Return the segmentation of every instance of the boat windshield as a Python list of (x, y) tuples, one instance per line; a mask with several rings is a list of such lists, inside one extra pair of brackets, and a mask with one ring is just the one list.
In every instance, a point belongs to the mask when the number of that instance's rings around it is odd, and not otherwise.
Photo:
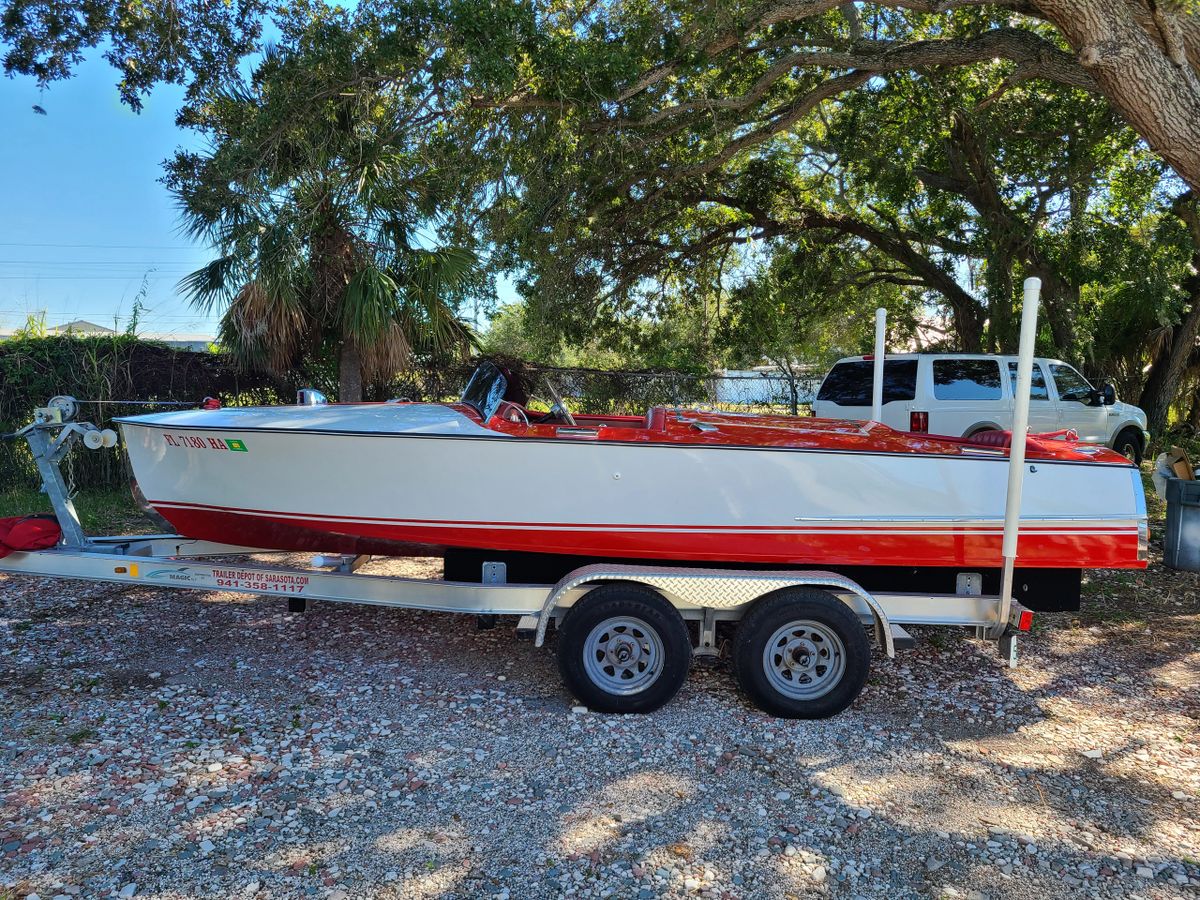
[(493, 415), (503, 399), (508, 387), (508, 382), (501, 370), (491, 362), (483, 362), (476, 368), (462, 394), (461, 402), (471, 407), (480, 415), (483, 422), (487, 422)]

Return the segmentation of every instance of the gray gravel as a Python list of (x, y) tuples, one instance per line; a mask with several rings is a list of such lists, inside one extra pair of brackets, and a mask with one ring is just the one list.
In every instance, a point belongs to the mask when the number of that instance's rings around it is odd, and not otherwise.
[(631, 897), (1159, 897), (1200, 896), (1200, 622), (1194, 580), (1176, 583), (1168, 606), (1129, 620), (1073, 624), (1068, 616), (1024, 642), (1021, 669), (1003, 669), (990, 646), (947, 629), (921, 630), (918, 647), (893, 661), (877, 658), (866, 692), (848, 713), (821, 723), (776, 721), (749, 706), (733, 687), (727, 663), (697, 667), (671, 705), (654, 715), (609, 717), (578, 711), (560, 684), (552, 653), (516, 639), (508, 626), (477, 633), (468, 617), (319, 604), (308, 615), (289, 614), (282, 600), (0, 577), (0, 899), (23, 897)]

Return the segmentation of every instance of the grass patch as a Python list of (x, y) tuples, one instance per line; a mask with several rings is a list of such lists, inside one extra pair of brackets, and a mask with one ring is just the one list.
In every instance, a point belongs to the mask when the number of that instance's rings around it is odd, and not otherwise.
[[(98, 489), (82, 492), (73, 499), (85, 532), (91, 535), (101, 535), (127, 533), (149, 533), (153, 531), (151, 524), (143, 515), (136, 505), (129, 490), (121, 489)], [(25, 488), (13, 488), (0, 493), (0, 517), (52, 512), (49, 498), (41, 491)]]
[(87, 728), (83, 728), (69, 734), (66, 739), (72, 745), (77, 746), (81, 743), (95, 737), (96, 733), (94, 729)]

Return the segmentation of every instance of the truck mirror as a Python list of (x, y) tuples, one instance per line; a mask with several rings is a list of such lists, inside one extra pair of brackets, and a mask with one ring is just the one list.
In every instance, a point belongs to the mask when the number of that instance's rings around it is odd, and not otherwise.
[(1111, 406), (1115, 404), (1116, 400), (1115, 387), (1110, 383), (1105, 383), (1102, 387), (1100, 393), (1100, 397), (1102, 405)]

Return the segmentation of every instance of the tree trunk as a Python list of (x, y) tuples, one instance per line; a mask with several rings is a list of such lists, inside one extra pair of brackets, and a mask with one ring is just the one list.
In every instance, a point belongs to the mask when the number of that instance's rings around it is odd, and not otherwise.
[(1031, 0), (1031, 7), (1062, 31), (1082, 67), (1090, 74), (1111, 103), (1156, 152), (1160, 154), (1193, 189), (1200, 189), (1200, 76), (1197, 72), (1200, 25), (1190, 13), (1163, 2), (1142, 2), (1138, 0)]
[(361, 402), (363, 398), (362, 366), (360, 353), (353, 339), (345, 339), (342, 344), (339, 355), (338, 371), (339, 385), (339, 401), (344, 403), (349, 402)]
[(1155, 436), (1161, 435), (1167, 427), (1170, 409), (1175, 399), (1200, 332), (1200, 291), (1193, 291), (1191, 308), (1182, 321), (1173, 328), (1170, 346), (1166, 348), (1156, 356), (1140, 396), (1138, 405), (1146, 412), (1150, 433)]
[(1167, 425), (1171, 406), (1174, 402), (1184, 376), (1195, 353), (1197, 338), (1200, 334), (1200, 213), (1190, 191), (1177, 199), (1174, 204), (1175, 213), (1186, 223), (1193, 240), (1192, 275), (1185, 280), (1183, 286), (1188, 293), (1190, 308), (1179, 323), (1173, 327), (1170, 343), (1156, 354), (1139, 399), (1139, 406), (1147, 413), (1149, 431), (1154, 435), (1162, 434)]
[(1078, 306), (1078, 290), (1059, 274), (1046, 258), (1035, 239), (1042, 222), (1028, 220), (1011, 207), (1002, 193), (993, 155), (966, 112), (957, 111), (952, 115), (949, 135), (945, 143), (948, 174), (921, 168), (920, 173), (930, 187), (960, 195), (978, 212), (987, 230), (988, 243), (993, 249), (988, 268), (988, 301), (993, 337), (988, 344), (997, 344), (1006, 352), (1014, 352), (1017, 338), (1012, 312), (1014, 304), (1013, 263), (1018, 260), (1023, 262), (1029, 273), (1042, 279), (1045, 314), (1058, 350), (1067, 356), (1075, 348), (1074, 308)]
[(986, 284), (989, 322), (987, 346), (987, 352), (1011, 353), (1014, 342), (1013, 328), (1014, 286), (1012, 272), (1012, 260), (1010, 248), (998, 246), (987, 260)]
[(1079, 290), (1060, 274), (1059, 270), (1046, 260), (1031, 244), (1027, 256), (1028, 274), (1040, 278), (1042, 282), (1042, 305), (1057, 350), (1068, 358), (1076, 355), (1077, 345), (1073, 311), (1079, 304)]

